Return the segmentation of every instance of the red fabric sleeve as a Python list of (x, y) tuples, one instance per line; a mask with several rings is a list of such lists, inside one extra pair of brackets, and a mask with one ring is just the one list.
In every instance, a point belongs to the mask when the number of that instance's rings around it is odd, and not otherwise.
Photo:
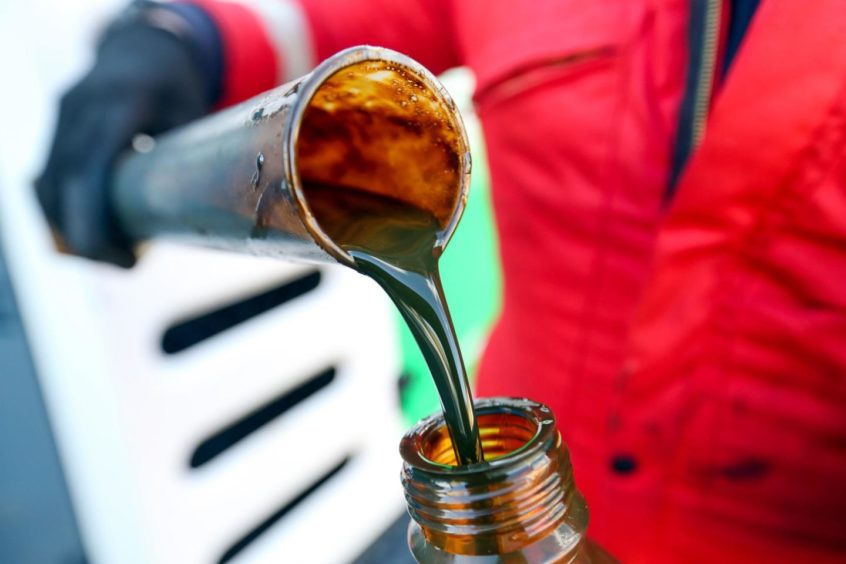
[[(368, 44), (387, 47), (411, 56), (436, 74), (462, 63), (455, 46), (450, 0), (299, 0), (311, 40), (311, 59), (316, 63), (345, 48), (360, 44)], [(189, 0), (208, 13), (219, 29), (223, 45), (223, 80), (220, 106), (232, 105), (284, 82), (285, 77), (279, 75), (286, 53), (281, 52), (267, 31), (278, 30), (278, 22), (263, 21), (260, 11), (245, 4), (215, 0)]]
[(341, 50), (358, 44), (368, 44), (390, 48), (410, 56), (436, 74), (461, 63), (453, 31), (453, 21), (450, 0), (299, 0), (309, 22), (316, 63)]
[(192, 0), (192, 3), (204, 9), (214, 21), (218, 27), (223, 44), (223, 73), (221, 98), (218, 107), (224, 107), (242, 101), (274, 87), (277, 83), (277, 55), (257, 14), (249, 8), (236, 2), (224, 2), (212, 0)]

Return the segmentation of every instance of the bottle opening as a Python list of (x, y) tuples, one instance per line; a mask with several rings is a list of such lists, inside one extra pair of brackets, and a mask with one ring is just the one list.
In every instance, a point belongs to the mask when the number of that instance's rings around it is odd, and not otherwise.
[(436, 472), (449, 471), (461, 472), (476, 471), (477, 467), (494, 466), (500, 467), (515, 459), (519, 461), (534, 452), (546, 450), (561, 441), (554, 423), (554, 418), (549, 408), (539, 403), (524, 399), (502, 398), (486, 398), (475, 401), (475, 408), (486, 462), (478, 465), (457, 466), (450, 438), (442, 415), (438, 414), (422, 420), (403, 437), (400, 447), (401, 454), (407, 463), (424, 470)]
[(368, 47), (355, 49), (334, 57), (323, 64), (304, 82), (295, 112), (302, 117), (294, 122), (294, 148), (292, 173), (299, 198), (304, 202), (306, 219), (311, 219), (320, 231), (333, 221), (310, 193), (310, 186), (358, 192), (399, 201), (433, 215), (439, 224), (441, 246), (445, 245), (463, 208), (469, 174), (469, 151), (463, 127), (453, 102), (433, 76), (410, 59), (388, 50)]
[[(477, 416), (485, 458), (488, 462), (516, 452), (532, 440), (538, 433), (539, 422), (519, 414), (504, 412), (481, 414)], [(434, 428), (422, 438), (419, 446), (422, 457), (436, 464), (448, 466), (457, 466), (452, 441), (444, 424)]]
[(526, 399), (488, 398), (476, 401), (476, 410), (486, 459), (483, 463), (457, 466), (441, 414), (420, 421), (403, 438), (399, 449), (404, 460), (402, 479), (409, 513), (412, 518), (410, 529), (410, 545), (419, 562), (425, 560), (431, 547), (454, 554), (471, 555), (508, 555), (532, 547), (539, 550), (570, 551), (581, 541), (587, 520), (587, 512), (582, 498), (574, 486), (569, 454), (557, 431), (552, 413), (546, 406)]

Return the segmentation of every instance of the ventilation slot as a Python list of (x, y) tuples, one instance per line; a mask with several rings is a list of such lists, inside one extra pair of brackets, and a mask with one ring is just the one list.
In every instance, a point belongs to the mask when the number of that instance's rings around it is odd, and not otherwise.
[(320, 282), (321, 274), (318, 270), (253, 296), (171, 326), (164, 333), (161, 343), (162, 350), (168, 354), (178, 353), (250, 319), (314, 290)]
[(348, 456), (343, 459), (334, 467), (299, 494), (293, 499), (258, 525), (251, 531), (235, 543), (223, 554), (218, 562), (222, 564), (232, 559), (271, 527), (299, 505), (342, 470), (350, 461), (352, 457)]
[(331, 367), (312, 377), (302, 384), (267, 403), (221, 430), (200, 443), (194, 451), (190, 459), (190, 468), (197, 468), (207, 463), (234, 445), (298, 404), (327, 386), (335, 379), (336, 373), (335, 367)]

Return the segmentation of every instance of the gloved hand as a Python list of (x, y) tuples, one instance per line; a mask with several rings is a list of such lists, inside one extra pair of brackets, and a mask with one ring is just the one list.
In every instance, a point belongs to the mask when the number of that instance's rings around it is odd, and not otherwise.
[(129, 147), (134, 136), (139, 133), (154, 135), (202, 116), (211, 108), (212, 101), (202, 67), (184, 38), (138, 17), (113, 26), (98, 45), (96, 61), (89, 73), (62, 97), (57, 127), (46, 166), (36, 185), (38, 199), (62, 247), (75, 254), (127, 267), (135, 262), (131, 243), (122, 232), (112, 216), (108, 190), (112, 166), (116, 158)]

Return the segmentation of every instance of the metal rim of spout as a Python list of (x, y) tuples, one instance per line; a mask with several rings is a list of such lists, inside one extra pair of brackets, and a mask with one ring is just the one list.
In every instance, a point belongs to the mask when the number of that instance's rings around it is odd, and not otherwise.
[(313, 97), (326, 80), (345, 68), (366, 61), (386, 61), (402, 67), (414, 75), (451, 111), (458, 137), (461, 166), (459, 194), (450, 219), (446, 226), (439, 232), (436, 247), (441, 249), (445, 248), (455, 230), (465, 208), (469, 186), (471, 166), (469, 143), (464, 125), (453, 100), (444, 87), (432, 73), (408, 56), (386, 48), (370, 46), (357, 46), (339, 52), (323, 61), (300, 84), (298, 94), (285, 123), (283, 137), (283, 171), (294, 195), (296, 207), (302, 221), (319, 246), (342, 264), (354, 266), (354, 260), (351, 255), (336, 244), (322, 229), (314, 216), (310, 211), (304, 193), (297, 165), (297, 144), (304, 115)]

